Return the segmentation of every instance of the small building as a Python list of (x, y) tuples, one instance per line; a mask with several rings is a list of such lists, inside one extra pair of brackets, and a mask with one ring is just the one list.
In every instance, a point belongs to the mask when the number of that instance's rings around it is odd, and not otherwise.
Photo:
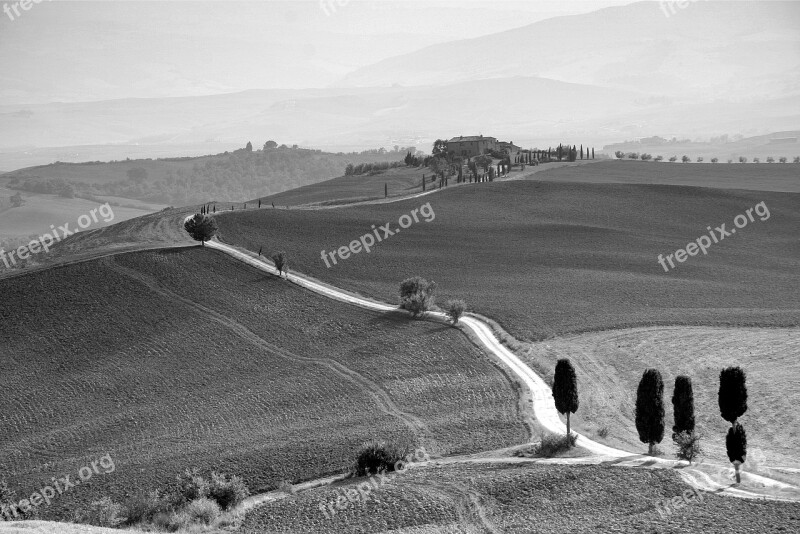
[(508, 142), (497, 142), (497, 149), (510, 157), (513, 162), (519, 155), (522, 149), (518, 146), (514, 145), (513, 140)]
[(484, 154), (487, 152), (497, 150), (497, 138), (485, 136), (463, 136), (455, 137), (447, 141), (447, 152), (457, 156), (467, 157), (469, 158)]

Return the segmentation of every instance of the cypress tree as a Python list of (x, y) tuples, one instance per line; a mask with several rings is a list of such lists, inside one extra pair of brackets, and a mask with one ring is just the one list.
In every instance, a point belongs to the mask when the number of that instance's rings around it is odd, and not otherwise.
[(720, 374), (720, 383), (718, 395), (718, 400), (721, 416), (733, 425), (747, 410), (747, 400), (746, 375), (744, 371), (739, 367), (729, 367), (722, 370)]
[(747, 444), (747, 440), (745, 431), (742, 425), (737, 422), (728, 430), (726, 438), (726, 444), (727, 454), (735, 469), (736, 482), (741, 483), (740, 472), (740, 465), (745, 462), (746, 458)]
[(655, 369), (646, 369), (638, 386), (636, 404), (635, 421), (640, 441), (649, 445), (648, 454), (652, 455), (656, 444), (662, 441), (665, 427), (664, 420), (665, 411), (663, 401), (663, 382), (660, 372)]
[(562, 414), (566, 414), (567, 420), (567, 436), (569, 436), (571, 431), (570, 422), (570, 414), (576, 412), (579, 406), (579, 402), (577, 386), (577, 379), (575, 371), (571, 363), (568, 359), (559, 359), (556, 366), (552, 394), (554, 398), (557, 411)]
[(687, 376), (678, 376), (675, 380), (674, 391), (672, 399), (674, 414), (673, 440), (678, 433), (685, 432), (693, 433), (695, 426), (695, 421), (692, 380)]
[(592, 148), (592, 155), (591, 159), (595, 159), (594, 150), (594, 148)]

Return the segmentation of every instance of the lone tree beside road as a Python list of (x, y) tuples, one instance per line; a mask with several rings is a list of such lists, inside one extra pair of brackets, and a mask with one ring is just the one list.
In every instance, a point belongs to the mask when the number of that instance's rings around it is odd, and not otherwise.
[(579, 404), (576, 373), (569, 359), (559, 359), (556, 366), (552, 393), (557, 411), (562, 414), (566, 414), (567, 420), (567, 437), (569, 437), (571, 432), (570, 421), (570, 414), (577, 411)]
[(638, 387), (637, 394), (635, 416), (635, 421), (640, 441), (649, 445), (648, 454), (653, 455), (656, 444), (662, 441), (664, 434), (665, 426), (664, 419), (665, 413), (663, 401), (663, 382), (660, 372), (655, 369), (647, 369), (644, 373)]
[(279, 272), (279, 276), (285, 273), (288, 273), (288, 261), (285, 252), (281, 251), (272, 255), (272, 259), (274, 264), (276, 268)]
[(747, 439), (745, 431), (742, 425), (737, 422), (729, 429), (726, 439), (726, 447), (729, 460), (733, 463), (735, 470), (736, 483), (741, 483), (740, 470), (741, 464), (745, 462), (746, 458)]
[(203, 214), (198, 213), (186, 221), (184, 225), (185, 229), (194, 240), (201, 241), (202, 245), (215, 236), (218, 230), (218, 226), (216, 222), (213, 218)]

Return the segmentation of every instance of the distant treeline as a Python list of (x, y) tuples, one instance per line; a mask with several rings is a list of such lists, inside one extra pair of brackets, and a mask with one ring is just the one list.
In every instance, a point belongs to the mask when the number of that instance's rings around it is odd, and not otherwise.
[(380, 173), (391, 168), (394, 168), (406, 166), (406, 163), (399, 161), (394, 161), (392, 162), (363, 163), (357, 165), (349, 164), (346, 166), (345, 175), (357, 175), (368, 174), (372, 175)]
[[(183, 161), (184, 166), (153, 170), (153, 164), (149, 163), (150, 171), (142, 167), (136, 167), (136, 161), (118, 162), (113, 165), (133, 165), (126, 171), (127, 179), (102, 184), (56, 178), (48, 178), (20, 173), (6, 184), (9, 188), (30, 192), (58, 194), (64, 196), (105, 195), (129, 198), (159, 204), (182, 205), (200, 203), (212, 200), (226, 202), (266, 196), (338, 176), (345, 165), (361, 166), (392, 154), (384, 149), (359, 153), (335, 154), (303, 149), (269, 149), (259, 151), (241, 150), (212, 157), (205, 157), (205, 161), (193, 163)], [(171, 158), (163, 161), (185, 160), (183, 158)], [(399, 161), (403, 153), (396, 152)], [(380, 164), (393, 165), (393, 161)]]

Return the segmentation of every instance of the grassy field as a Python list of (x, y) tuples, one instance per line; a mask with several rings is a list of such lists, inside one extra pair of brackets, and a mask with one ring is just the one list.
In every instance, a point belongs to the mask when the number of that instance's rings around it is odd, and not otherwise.
[[(433, 173), (427, 168), (400, 167), (388, 170), (375, 175), (342, 176), (262, 198), (265, 205), (273, 203), (278, 207), (290, 206), (321, 206), (333, 204), (342, 204), (368, 200), (379, 200), (384, 198), (385, 186), (389, 197), (394, 197), (422, 192), (422, 179), (424, 174), (426, 182), (426, 191), (430, 191), (438, 187), (438, 178), (432, 181)], [(528, 166), (523, 172), (518, 166), (509, 173), (508, 179), (532, 178), (535, 174), (548, 170), (588, 164), (596, 161), (584, 160), (570, 163), (550, 163), (537, 166)], [(448, 187), (457, 185), (451, 177)]]
[(387, 170), (375, 175), (360, 175), (342, 176), (314, 184), (308, 185), (266, 197), (261, 200), (268, 206), (274, 202), (277, 207), (303, 205), (324, 204), (337, 201), (341, 203), (380, 199), (384, 198), (384, 184), (387, 188), (389, 196), (395, 196), (421, 192), (423, 173), (426, 177), (426, 187), (429, 191), (437, 185), (431, 182), (432, 173), (426, 168), (411, 168), (402, 167)]
[[(420, 198), (385, 205), (361, 206), (330, 210), (249, 210), (219, 215), (220, 238), (251, 250), (286, 251), (292, 268), (338, 286), (395, 303), (399, 281), (417, 274), (438, 282), (438, 299), (464, 298), (472, 310), (490, 316), (519, 339), (537, 340), (565, 333), (645, 325), (790, 326), (800, 325), (800, 246), (795, 235), (800, 224), (800, 194), (655, 185), (564, 183), (525, 180), (463, 185)], [(771, 214), (765, 222), (757, 218), (741, 230), (666, 273), (658, 261), (659, 254), (667, 255), (708, 233), (707, 226), (732, 225), (735, 217), (763, 201)], [(375, 245), (369, 255), (363, 251), (326, 268), (320, 252), (335, 250), (388, 222), (397, 230), (399, 217), (428, 202), (436, 218), (430, 222), (420, 221)], [(603, 163), (569, 169), (587, 173)]]
[(507, 378), (457, 330), (392, 314), (376, 314), (322, 298), (239, 263), (217, 252), (197, 247), (119, 255), (2, 280), (0, 353), (4, 355), (4, 371), (0, 376), (0, 468), (9, 483), (25, 496), (57, 476), (75, 472), (106, 453), (114, 459), (115, 472), (96, 477), (63, 495), (43, 513), (51, 517), (105, 494), (116, 497), (168, 483), (183, 469), (193, 466), (241, 475), (254, 492), (274, 488), (281, 480), (297, 481), (347, 471), (360, 444), (373, 437), (424, 446), (434, 456), (504, 447), (526, 440), (526, 429), (518, 416), (516, 394)]
[(536, 176), (536, 179), (561, 182), (577, 182), (623, 184), (649, 184), (710, 187), (724, 189), (742, 189), (800, 193), (800, 165), (790, 163), (784, 164), (762, 164), (692, 163), (625, 161), (604, 161), (588, 167), (561, 167)]
[[(797, 413), (793, 406), (800, 392), (800, 329), (681, 327), (653, 327), (625, 330), (615, 330), (568, 336), (531, 344), (520, 352), (526, 362), (549, 378), (552, 374), (557, 359), (568, 357), (576, 367), (579, 381), (580, 407), (572, 419), (574, 426), (596, 440), (628, 450), (646, 452), (647, 446), (639, 441), (634, 422), (636, 388), (644, 370), (651, 367), (661, 370), (665, 386), (666, 431), (661, 447), (667, 457), (673, 457), (675, 448), (670, 438), (673, 421), (672, 395), (675, 377), (683, 373), (693, 379), (697, 429), (701, 436), (707, 459), (724, 465), (728, 462), (725, 450), (725, 436), (730, 424), (721, 418), (718, 405), (719, 371), (726, 366), (738, 365), (747, 371), (748, 411), (740, 420), (748, 433), (748, 455), (744, 470), (782, 479), (787, 478), (778, 467), (800, 467), (800, 436)], [(608, 433), (607, 439), (598, 434), (603, 427)], [(798, 485), (800, 479), (795, 476), (792, 480)]]
[(366, 501), (348, 502), (346, 508), (326, 517), (323, 510), (357, 482), (344, 483), (336, 487), (316, 489), (266, 505), (249, 514), (242, 529), (243, 534), (292, 533), (373, 533), (396, 532), (419, 534), (475, 532), (534, 533), (671, 533), (790, 532), (800, 530), (800, 504), (751, 501), (706, 494), (663, 518), (657, 512), (656, 503), (681, 495), (687, 488), (674, 471), (621, 468), (610, 466), (571, 466), (523, 464), (519, 465), (451, 465), (447, 467), (412, 469), (372, 491)]
[[(25, 203), (22, 207), (11, 208), (8, 198), (18, 192), (0, 186), (0, 241), (37, 235), (50, 231), (50, 225), (59, 226), (69, 222), (71, 230), (77, 227), (77, 220), (81, 215), (88, 214), (90, 210), (98, 207), (98, 202), (77, 198), (68, 199), (48, 194), (22, 193)], [(144, 215), (163, 209), (163, 205), (147, 204), (136, 201), (116, 199), (108, 199), (109, 202), (122, 205), (111, 205), (115, 217), (110, 224), (101, 220), (90, 228), (97, 228)]]

